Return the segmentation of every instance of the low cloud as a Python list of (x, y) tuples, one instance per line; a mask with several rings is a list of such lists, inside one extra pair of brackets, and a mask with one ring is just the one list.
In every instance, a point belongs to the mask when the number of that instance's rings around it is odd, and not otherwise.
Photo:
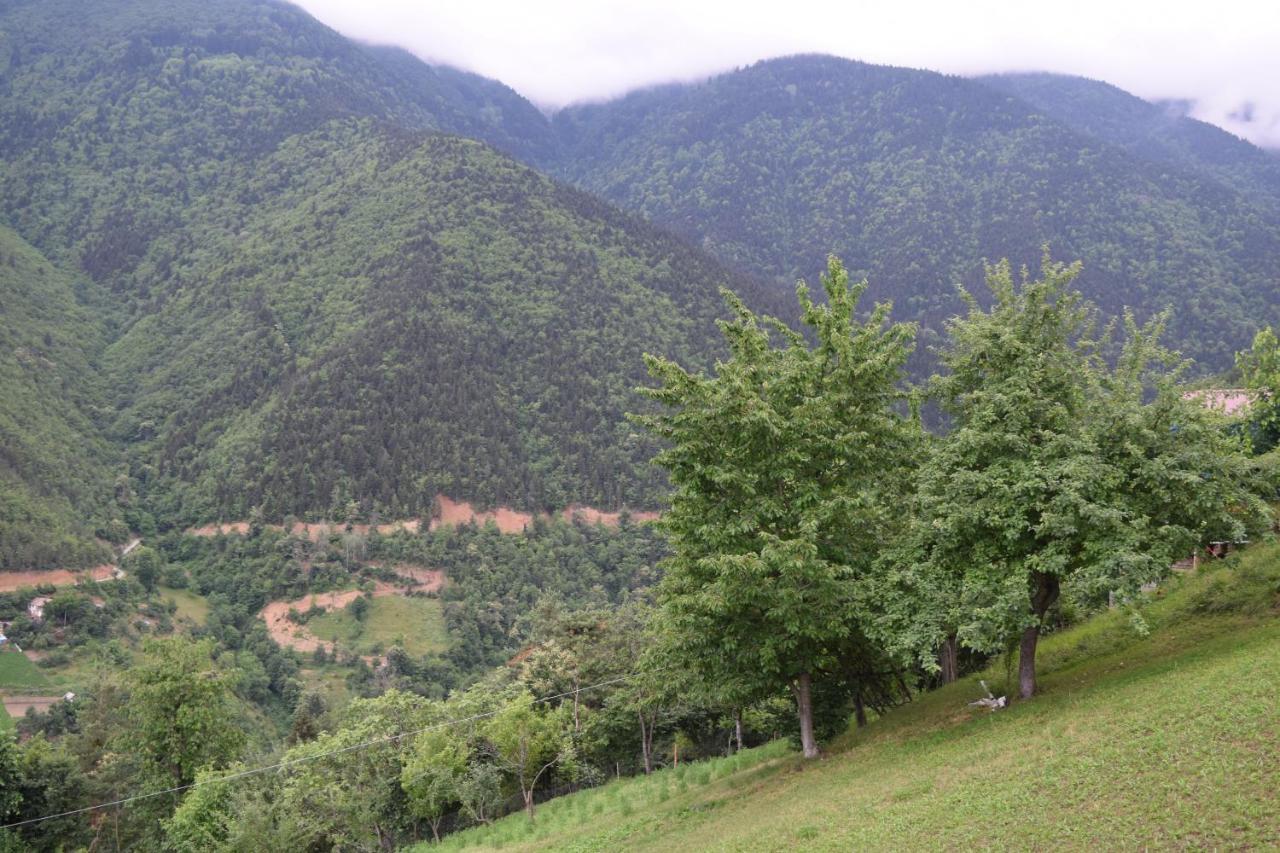
[(644, 85), (700, 78), (769, 57), (813, 51), (876, 62), (965, 74), (1020, 70), (1048, 70), (1105, 80), (1150, 100), (1177, 99), (1192, 103), (1191, 114), (1263, 145), (1280, 148), (1280, 4), (1228, 1), (1201, 5), (1091, 0), (1062, 4), (971, 2), (832, 3), (827, 0), (794, 0), (766, 3), (717, 0), (650, 0), (646, 3), (579, 0), (441, 2), (437, 0), (300, 0), (300, 5), (340, 32), (363, 40), (402, 46), (429, 61), (445, 63), (500, 79), (545, 108), (607, 98)]

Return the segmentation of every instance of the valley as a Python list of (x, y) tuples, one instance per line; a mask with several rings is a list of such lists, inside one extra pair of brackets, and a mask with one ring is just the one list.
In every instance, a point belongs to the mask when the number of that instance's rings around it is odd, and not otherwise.
[(1101, 80), (1039, 71), (957, 75), (820, 54), (771, 55), (704, 76), (549, 109), (503, 82), (346, 36), (285, 0), (9, 0), (0, 4), (0, 716), (0, 851), (530, 849), (1265, 849), (1280, 844), (1277, 621), (1280, 605), (1280, 156)]

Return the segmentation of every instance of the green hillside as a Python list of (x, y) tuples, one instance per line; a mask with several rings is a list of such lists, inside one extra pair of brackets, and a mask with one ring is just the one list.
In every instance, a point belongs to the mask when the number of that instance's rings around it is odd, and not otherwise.
[(1045, 73), (1011, 73), (979, 77), (978, 81), (1024, 100), (1053, 120), (1146, 159), (1184, 170), (1203, 173), (1274, 210), (1280, 210), (1280, 159), (1271, 154), (1215, 126), (1180, 114), (1171, 114), (1167, 108), (1139, 98), (1107, 83), (1074, 76)]
[(446, 838), (447, 849), (679, 850), (814, 849), (967, 849), (1266, 848), (1280, 841), (1280, 801), (1273, 797), (1280, 775), (1280, 549), (1275, 544), (1256, 547), (1232, 565), (1218, 564), (1199, 577), (1173, 579), (1143, 611), (1151, 633), (1141, 638), (1122, 612), (1114, 611), (1044, 640), (1044, 694), (996, 713), (966, 706), (981, 695), (980, 677), (1002, 694), (1006, 676), (1002, 665), (930, 693), (841, 739), (823, 760), (808, 765), (776, 744), (710, 762), (689, 764), (550, 801), (542, 806), (533, 825), (521, 814)]
[[(130, 456), (131, 487), (161, 524), (244, 516), (257, 507), (272, 517), (344, 509), (351, 500), (384, 516), (427, 513), (436, 494), (538, 510), (579, 502), (608, 507), (657, 503), (660, 477), (622, 417), (643, 374), (642, 351), (670, 351), (704, 364), (723, 285), (753, 289), (676, 239), (583, 193), (566, 189), (479, 142), (431, 134), (434, 129), (473, 136), (532, 159), (552, 141), (549, 124), (532, 106), (501, 84), (452, 70), (432, 68), (399, 51), (362, 48), (282, 3), (242, 0), (230, 3), (16, 3), (0, 12), (5, 76), (0, 95), (0, 192), (5, 220), (49, 257), (109, 294), (118, 317), (100, 361), (116, 416), (103, 418), (108, 436)], [(63, 332), (99, 342), (100, 335), (70, 316)]]
[(167, 516), (189, 520), (243, 516), (259, 505), (269, 517), (344, 507), (351, 498), (381, 509), (385, 518), (428, 512), (435, 494), (541, 509), (577, 501), (606, 506), (651, 505), (659, 498), (660, 476), (646, 464), (649, 451), (622, 419), (643, 376), (642, 351), (673, 351), (700, 362), (721, 304), (716, 288), (736, 282), (703, 255), (582, 193), (565, 188), (473, 141), (384, 130), (367, 123), (336, 122), (316, 132), (293, 137), (245, 177), (245, 186), (271, 186), (230, 223), (215, 223), (200, 235), (201, 250), (168, 282), (173, 291), (159, 310), (135, 323), (108, 351), (105, 366), (125, 406), (115, 431), (155, 465), (157, 482), (180, 485)]
[(659, 87), (603, 104), (569, 108), (554, 121), (564, 147), (557, 174), (689, 236), (722, 258), (783, 283), (814, 276), (832, 250), (856, 273), (870, 275), (873, 298), (893, 297), (898, 315), (936, 329), (956, 308), (954, 283), (978, 281), (982, 258), (1007, 258), (1036, 267), (1044, 242), (1059, 256), (1084, 260), (1081, 289), (1112, 314), (1129, 304), (1145, 314), (1170, 305), (1176, 309), (1172, 329), (1179, 347), (1211, 368), (1225, 368), (1259, 322), (1275, 320), (1280, 227), (1274, 212), (1207, 171), (1179, 170), (1045, 116), (1043, 111), (980, 82), (923, 71), (870, 65), (821, 55), (765, 61), (696, 85)]
[(264, 0), (204, 3), (193, 0), (108, 0), (91, 4), (58, 0), (8, 3), (0, 11), (0, 189), (8, 224), (56, 261), (81, 268), (119, 293), (143, 301), (163, 298), (162, 281), (183, 267), (190, 253), (204, 248), (187, 229), (199, 218), (231, 204), (252, 204), (267, 187), (249, 188), (242, 183), (255, 161), (272, 153), (286, 139), (344, 117), (371, 118), (414, 129), (432, 129), (473, 136), (522, 153), (540, 150), (535, 129), (545, 122), (533, 107), (501, 84), (408, 60), (400, 52), (369, 49), (342, 37), (292, 5)]
[(0, 298), (4, 321), (0, 326), (0, 486), (0, 568), (78, 566), (97, 564), (107, 553), (93, 541), (94, 524), (109, 520), (112, 452), (98, 432), (104, 404), (94, 365), (105, 339), (104, 325), (80, 299), (90, 296), (91, 288), (64, 274), (9, 229), (0, 227)]
[[(102, 434), (128, 459), (128, 523), (138, 528), (249, 515), (324, 514), (351, 503), (382, 516), (428, 512), (434, 494), (536, 510), (579, 502), (611, 507), (660, 503), (660, 478), (622, 413), (634, 406), (643, 350), (665, 352), (685, 364), (708, 364), (719, 287), (728, 283), (765, 311), (778, 311), (795, 276), (813, 277), (832, 249), (873, 282), (872, 297), (894, 297), (897, 318), (924, 321), (916, 367), (927, 361), (939, 324), (957, 308), (952, 285), (979, 275), (983, 256), (1035, 262), (1046, 239), (1058, 256), (1085, 260), (1081, 286), (1106, 309), (1175, 307), (1176, 343), (1214, 368), (1224, 366), (1260, 322), (1273, 318), (1280, 225), (1251, 199), (1203, 169), (1171, 172), (1144, 150), (1076, 131), (984, 83), (815, 56), (768, 62), (695, 86), (667, 87), (561, 113), (553, 123), (503, 84), (346, 40), (294, 7), (264, 0), (76, 3), (6, 3), (0, 14), (0, 218), (87, 293), (109, 297), (60, 321), (60, 332), (98, 352), (76, 378), (93, 386), (102, 367), (106, 387), (95, 425), (70, 417), (60, 429), (95, 438), (57, 459), (102, 458)], [(54, 511), (23, 497), (26, 537), (89, 511), (78, 497)], [(654, 228), (495, 153), (495, 149), (536, 164), (655, 220)], [(67, 492), (60, 487), (9, 464), (25, 494)], [(658, 228), (675, 229), (744, 273), (738, 277)], [(428, 136), (437, 130), (481, 141)]]

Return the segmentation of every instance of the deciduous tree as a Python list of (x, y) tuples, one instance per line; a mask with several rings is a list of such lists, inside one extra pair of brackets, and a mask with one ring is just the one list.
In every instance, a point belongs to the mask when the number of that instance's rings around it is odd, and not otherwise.
[(833, 257), (823, 278), (828, 304), (816, 304), (802, 282), (797, 289), (803, 322), (817, 342), (811, 348), (804, 335), (771, 318), (759, 318), (731, 294), (725, 294), (734, 318), (720, 323), (730, 352), (710, 376), (692, 373), (665, 358), (647, 357), (648, 370), (661, 385), (644, 391), (668, 411), (637, 419), (668, 444), (656, 460), (668, 470), (675, 493), (663, 522), (674, 549), (660, 593), (664, 626), (675, 660), (737, 703), (745, 696), (764, 696), (788, 684), (794, 695), (805, 756), (817, 756), (812, 709), (812, 681), (836, 666), (850, 649), (862, 646), (853, 584), (897, 521), (899, 499), (916, 434), (897, 386), (914, 338), (912, 326), (888, 323), (889, 306), (877, 305), (864, 322), (855, 313), (866, 283), (852, 285), (839, 261)]
[(1128, 597), (1166, 571), (1172, 560), (1206, 538), (1242, 536), (1246, 525), (1260, 521), (1266, 510), (1250, 490), (1248, 461), (1208, 411), (1181, 398), (1176, 387), (1176, 359), (1158, 345), (1161, 321), (1142, 327), (1126, 316), (1124, 348), (1114, 366), (1108, 365), (1092, 336), (1094, 312), (1070, 286), (1080, 268), (1051, 262), (1046, 256), (1039, 279), (1016, 282), (1006, 261), (988, 269), (987, 282), (993, 301), (987, 309), (966, 293), (970, 311), (949, 324), (950, 343), (942, 358), (946, 371), (932, 386), (952, 424), (919, 476), (919, 509), (923, 532), (915, 557), (921, 586), (946, 589), (946, 601), (917, 597), (916, 606), (933, 610), (937, 626), (949, 625), (960, 605), (959, 639), (978, 649), (995, 649), (1019, 637), (1019, 694), (1026, 699), (1036, 692), (1035, 652), (1047, 613), (1070, 583), (1073, 593), (1094, 598), (1112, 591)]

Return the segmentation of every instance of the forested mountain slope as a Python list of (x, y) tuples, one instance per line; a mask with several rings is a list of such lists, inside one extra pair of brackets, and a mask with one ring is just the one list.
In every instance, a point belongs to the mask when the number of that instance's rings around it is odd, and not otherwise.
[(6, 72), (0, 106), (0, 180), (5, 220), (50, 257), (108, 291), (124, 322), (101, 357), (110, 400), (109, 436), (129, 452), (133, 487), (161, 522), (180, 523), (245, 516), (255, 507), (273, 518), (359, 505), (386, 515), (428, 513), (435, 494), (537, 510), (581, 502), (608, 507), (655, 504), (661, 481), (622, 415), (639, 404), (630, 390), (643, 379), (642, 351), (655, 350), (706, 363), (722, 286), (753, 289), (684, 243), (582, 192), (563, 187), (480, 142), (433, 134), (436, 129), (471, 135), (529, 157), (552, 139), (548, 122), (510, 89), (472, 75), (429, 67), (400, 52), (356, 46), (288, 5), (254, 0), (208, 4), (167, 2), (10, 4), (0, 16)]
[[(1173, 304), (1178, 345), (1215, 367), (1225, 365), (1259, 322), (1275, 319), (1280, 224), (1262, 200), (1240, 189), (1255, 166), (1171, 164), (1104, 127), (1068, 128), (1053, 112), (980, 82), (814, 56), (771, 61), (697, 85), (647, 90), (607, 104), (568, 109), (551, 122), (506, 85), (342, 38), (295, 7), (267, 0), (18, 1), (0, 5), (0, 216), (68, 292), (99, 295), (90, 307), (67, 301), (53, 336), (80, 346), (73, 385), (104, 388), (99, 412), (89, 421), (86, 390), (40, 405), (46, 433), (87, 437), (60, 461), (89, 458), (86, 479), (102, 485), (127, 469), (123, 505), (87, 503), (29, 463), (5, 462), (27, 509), (62, 493), (61, 519), (72, 511), (148, 525), (144, 505), (164, 523), (325, 512), (354, 500), (382, 515), (427, 512), (433, 494), (537, 510), (579, 503), (653, 505), (662, 490), (627, 422), (644, 349), (706, 365), (720, 286), (729, 284), (766, 312), (788, 305), (791, 280), (815, 275), (831, 250), (872, 281), (872, 296), (896, 299), (896, 318), (924, 321), (923, 354), (955, 304), (953, 283), (975, 280), (984, 257), (1036, 262), (1046, 240), (1057, 256), (1085, 260), (1081, 285), (1110, 312), (1127, 303), (1147, 312)], [(582, 192), (571, 191), (497, 152), (507, 152), (655, 220), (657, 229)], [(39, 431), (15, 421), (12, 457), (32, 460)], [(18, 401), (30, 388), (13, 368), (0, 391)], [(111, 473), (94, 466), (110, 456), (103, 434), (124, 461)], [(691, 248), (658, 228), (678, 230), (710, 252)]]
[(539, 149), (538, 134), (546, 135), (545, 120), (531, 105), (503, 85), (459, 72), (431, 68), (394, 50), (364, 48), (326, 28), (295, 7), (267, 0), (206, 3), (193, 0), (108, 0), (94, 2), (12, 2), (0, 12), (0, 188), (7, 222), (54, 260), (76, 265), (124, 295), (146, 299), (159, 279), (199, 248), (184, 232), (184, 226), (219, 204), (254, 204), (256, 189), (241, 185), (253, 164), (294, 134), (308, 132), (337, 118), (355, 116), (472, 136), (528, 156)]
[(1200, 171), (1175, 170), (1053, 120), (1029, 104), (979, 82), (922, 71), (869, 65), (830, 57), (806, 56), (762, 62), (701, 84), (648, 89), (608, 103), (566, 109), (554, 118), (563, 147), (558, 174), (690, 236), (725, 259), (783, 282), (814, 274), (831, 250), (872, 281), (872, 296), (894, 298), (899, 316), (935, 326), (955, 310), (954, 283), (976, 281), (984, 256), (1037, 264), (1044, 242), (1059, 257), (1083, 259), (1082, 289), (1111, 313), (1128, 304), (1146, 314), (1172, 304), (1177, 344), (1211, 367), (1225, 367), (1259, 320), (1276, 318), (1280, 260), (1280, 219), (1254, 199)]
[(151, 451), (159, 476), (195, 486), (175, 492), (174, 518), (241, 517), (258, 505), (272, 518), (364, 501), (391, 516), (428, 512), (435, 493), (541, 510), (578, 501), (606, 506), (655, 504), (663, 487), (647, 461), (652, 449), (633, 437), (622, 413), (638, 404), (630, 390), (643, 380), (642, 351), (674, 352), (693, 362), (703, 361), (721, 305), (717, 287), (736, 283), (714, 263), (674, 239), (578, 191), (566, 188), (474, 141), (385, 130), (370, 124), (339, 121), (313, 133), (293, 137), (246, 178), (247, 186), (270, 185), (257, 204), (199, 233), (202, 250), (171, 282), (173, 294), (158, 312), (138, 322), (107, 351), (108, 372), (126, 403), (118, 431)]
[(104, 559), (106, 551), (92, 541), (94, 522), (103, 522), (110, 496), (109, 449), (93, 419), (102, 415), (104, 401), (96, 382), (93, 362), (106, 339), (102, 325), (76, 297), (75, 283), (7, 228), (0, 227), (0, 510), (0, 569), (18, 567), (86, 566)]
[(1211, 124), (1168, 111), (1165, 107), (1143, 100), (1108, 83), (1075, 76), (1046, 73), (1009, 73), (975, 78), (981, 82), (1026, 101), (1049, 118), (1108, 143), (1117, 145), (1140, 157), (1190, 171), (1201, 172), (1275, 210), (1280, 212), (1280, 158)]

